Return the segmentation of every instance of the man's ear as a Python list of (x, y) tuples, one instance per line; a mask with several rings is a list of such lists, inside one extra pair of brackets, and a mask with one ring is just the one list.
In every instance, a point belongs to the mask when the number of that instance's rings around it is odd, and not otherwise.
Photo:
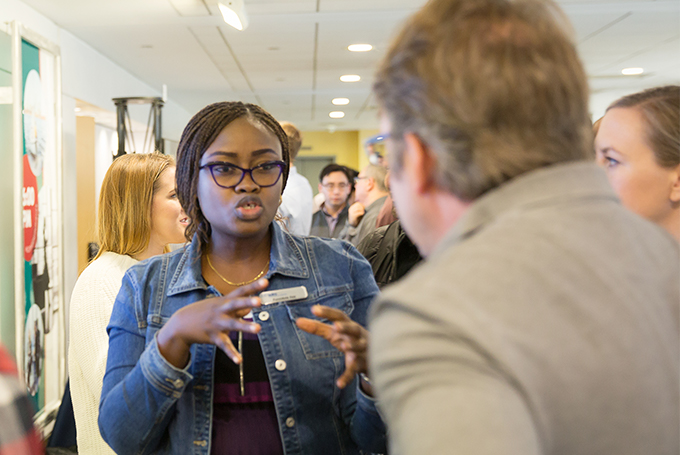
[(669, 198), (671, 202), (676, 204), (680, 203), (680, 165), (678, 165), (673, 172), (673, 179), (670, 193)]
[(375, 183), (375, 179), (372, 177), (368, 177), (367, 176), (365, 185), (366, 187), (366, 191), (369, 192), (373, 190), (376, 184)]
[(318, 186), (318, 191), (319, 193), (322, 192), (323, 187), (321, 183), (319, 183)]
[(414, 190), (420, 194), (427, 192), (435, 186), (435, 179), (436, 161), (429, 148), (415, 133), (407, 133), (404, 135), (405, 149), (403, 155), (403, 172), (407, 172), (410, 176), (412, 180)]

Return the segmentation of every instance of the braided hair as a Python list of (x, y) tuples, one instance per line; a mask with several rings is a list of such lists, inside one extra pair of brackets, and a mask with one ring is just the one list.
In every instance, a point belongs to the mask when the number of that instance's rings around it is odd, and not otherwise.
[(196, 233), (200, 251), (205, 252), (211, 236), (211, 225), (202, 213), (198, 199), (198, 176), (201, 158), (204, 153), (225, 127), (235, 120), (244, 117), (260, 124), (275, 134), (281, 144), (283, 160), (286, 164), (282, 176), (283, 180), (282, 193), (288, 178), (290, 161), (288, 141), (286, 134), (273, 116), (259, 106), (253, 104), (238, 102), (219, 102), (208, 105), (192, 117), (183, 131), (178, 147), (177, 156), (176, 181), (178, 198), (185, 212), (190, 219), (185, 236), (190, 241)]

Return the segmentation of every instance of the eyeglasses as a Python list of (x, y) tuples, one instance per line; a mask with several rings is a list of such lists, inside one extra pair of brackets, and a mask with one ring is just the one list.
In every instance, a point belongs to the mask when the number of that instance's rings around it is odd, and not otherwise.
[(223, 188), (233, 188), (240, 184), (244, 178), (248, 173), (253, 182), (260, 187), (270, 187), (276, 184), (281, 176), (286, 163), (282, 161), (270, 161), (251, 168), (245, 169), (235, 165), (223, 162), (210, 162), (199, 167), (199, 169), (209, 168), (215, 184)]
[(349, 188), (351, 185), (348, 183), (343, 183), (339, 183), (338, 184), (332, 183), (322, 184), (322, 187), (329, 190), (332, 190), (336, 188), (343, 190)]
[(355, 179), (354, 180), (355, 184), (358, 183), (359, 180), (369, 178), (365, 176), (364, 177), (358, 176), (353, 178)]

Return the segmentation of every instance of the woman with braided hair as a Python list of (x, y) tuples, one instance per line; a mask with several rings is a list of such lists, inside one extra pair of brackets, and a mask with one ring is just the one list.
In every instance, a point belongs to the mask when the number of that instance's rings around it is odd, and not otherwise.
[(132, 267), (126, 274), (109, 323), (109, 359), (103, 388), (99, 422), (102, 437), (119, 453), (217, 454), (317, 454), (381, 452), (385, 449), (384, 427), (370, 395), (370, 385), (365, 378), (368, 335), (364, 328), (369, 304), (378, 291), (369, 265), (353, 246), (341, 241), (294, 236), (282, 230), (274, 220), (287, 177), (290, 162), (286, 135), (273, 117), (257, 105), (223, 101), (207, 106), (190, 120), (179, 143), (176, 174), (179, 199), (191, 221), (186, 233), (191, 242), (184, 248)]

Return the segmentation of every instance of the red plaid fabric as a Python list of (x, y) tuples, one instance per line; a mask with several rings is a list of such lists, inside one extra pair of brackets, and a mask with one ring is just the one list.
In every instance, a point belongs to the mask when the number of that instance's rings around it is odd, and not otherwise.
[(16, 366), (11, 356), (1, 344), (0, 347), (0, 455), (44, 454), (44, 448), (39, 436), (33, 426), (34, 409), (27, 396), (25, 387), (18, 377)]

